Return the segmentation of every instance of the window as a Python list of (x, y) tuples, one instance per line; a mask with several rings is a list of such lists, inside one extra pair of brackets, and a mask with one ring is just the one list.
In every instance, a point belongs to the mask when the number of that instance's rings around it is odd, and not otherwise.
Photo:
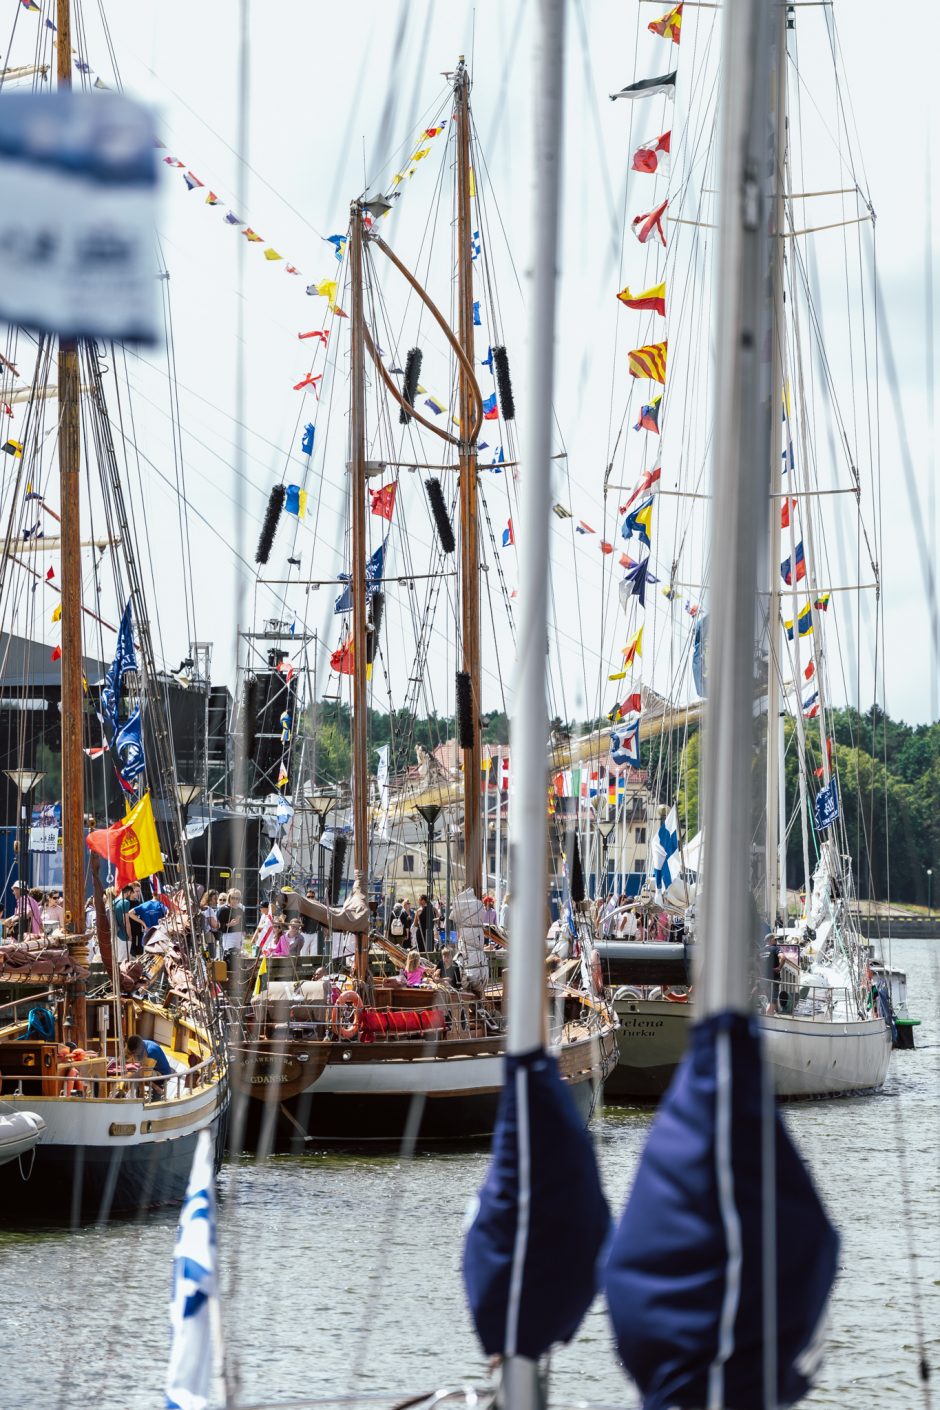
[(438, 858), (434, 858), (432, 861), (432, 871), (435, 873), (440, 873), (442, 866), (441, 860)]
[(646, 864), (644, 860), (640, 859), (635, 859), (633, 866), (633, 872), (640, 874), (645, 873), (646, 869)]
[(402, 863), (403, 871), (407, 873), (413, 873), (415, 868), (415, 859), (413, 854), (407, 853), (403, 856)]
[(646, 826), (635, 828), (635, 840), (637, 844), (645, 844), (646, 840)]

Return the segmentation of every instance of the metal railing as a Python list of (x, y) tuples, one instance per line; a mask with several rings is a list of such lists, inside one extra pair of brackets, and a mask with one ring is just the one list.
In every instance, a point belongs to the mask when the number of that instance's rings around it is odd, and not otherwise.
[[(254, 1009), (249, 1005), (243, 1010), (239, 1025), (241, 1038), (249, 1041), (262, 1035), (287, 1037), (296, 1041), (319, 1041), (340, 1038), (344, 1041), (413, 1043), (423, 1041), (433, 1043), (492, 1036), (502, 1031), (505, 1025), (499, 1009), (479, 999), (467, 1000), (454, 993), (446, 1001), (421, 1008), (356, 1008), (338, 1003), (282, 998), (270, 1000)], [(391, 1027), (375, 1021), (386, 1016), (423, 1013), (436, 1014), (433, 1025), (417, 1027)]]
[[(142, 1099), (145, 1105), (181, 1098), (222, 1076), (222, 1067), (215, 1055), (211, 1055), (194, 1066), (164, 1074), (117, 1073), (96, 1075), (79, 1071), (77, 1063), (69, 1064), (73, 1072), (44, 1073), (31, 1070), (2, 1072), (3, 1096), (17, 1095), (14, 1089), (22, 1082), (39, 1083), (44, 1087), (50, 1083), (62, 1089), (62, 1095), (75, 1093), (90, 1099), (123, 1096), (132, 1100)], [(99, 1054), (89, 1053), (89, 1057), (102, 1061)], [(63, 1058), (58, 1065), (66, 1066), (70, 1060)]]
[(865, 1015), (860, 1012), (851, 989), (797, 984), (787, 981), (762, 980), (757, 988), (764, 1015), (791, 1017), (823, 1022), (855, 1021)]

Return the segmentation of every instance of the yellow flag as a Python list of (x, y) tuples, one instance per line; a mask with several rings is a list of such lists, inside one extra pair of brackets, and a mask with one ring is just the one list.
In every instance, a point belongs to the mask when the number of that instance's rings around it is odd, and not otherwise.
[(283, 257), (272, 248), (268, 246), (263, 253), (265, 258), (270, 261), (281, 260)]
[(62, 604), (58, 603), (53, 610), (51, 619), (53, 623), (58, 622), (62, 616)]
[(623, 652), (625, 666), (632, 664), (635, 658), (642, 656), (642, 649), (643, 627), (642, 625), (634, 635)]
[(253, 997), (257, 997), (267, 985), (267, 956), (264, 956), (259, 967), (253, 991)]
[(263, 242), (263, 237), (254, 232), (250, 227), (246, 227), (244, 231), (241, 232), (249, 242)]
[(131, 871), (136, 879), (142, 879), (152, 874), (163, 870), (163, 862), (149, 793), (146, 793), (137, 804), (126, 813), (121, 829), (120, 854), (120, 871)]
[(397, 186), (403, 182), (406, 174), (400, 172), (394, 174), (392, 178), (392, 185)]
[(627, 675), (627, 671), (622, 671), (617, 673), (609, 674), (608, 679), (610, 681), (619, 681), (625, 679)]
[(430, 147), (426, 147), (415, 152), (409, 160), (416, 162), (423, 159), (430, 153)]
[(471, 198), (475, 198), (477, 193), (476, 188), (474, 169), (471, 167), (469, 171), (469, 195)]
[(333, 312), (336, 308), (336, 298), (338, 290), (338, 286), (336, 281), (325, 280), (320, 282), (315, 285), (316, 293), (321, 296), (327, 298), (330, 311)]

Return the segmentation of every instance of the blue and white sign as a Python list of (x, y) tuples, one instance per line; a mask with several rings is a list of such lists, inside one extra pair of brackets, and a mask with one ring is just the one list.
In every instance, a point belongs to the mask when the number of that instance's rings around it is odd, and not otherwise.
[(816, 830), (821, 832), (836, 822), (840, 814), (838, 793), (836, 776), (832, 776), (829, 784), (817, 793), (814, 803), (814, 818)]
[(95, 337), (154, 342), (157, 335), (157, 288), (154, 246), (156, 189), (155, 132), (149, 111), (117, 93), (62, 93), (10, 94), (0, 105), (0, 187), (5, 195), (0, 208), (0, 319), (67, 337)]

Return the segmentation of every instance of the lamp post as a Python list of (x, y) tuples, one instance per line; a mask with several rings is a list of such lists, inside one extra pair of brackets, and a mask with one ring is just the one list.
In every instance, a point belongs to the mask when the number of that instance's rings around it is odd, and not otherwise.
[(30, 913), (28, 897), (30, 881), (28, 795), (36, 784), (45, 776), (43, 772), (24, 769), (4, 770), (17, 789), (19, 806), (17, 847), (18, 856), (17, 877), (19, 888), (19, 934), (21, 938), (30, 931)]
[(933, 869), (929, 866), (926, 870), (927, 882), (928, 914), (928, 922), (932, 920), (932, 881)]
[(602, 840), (602, 869), (603, 887), (606, 892), (607, 876), (607, 862), (610, 837), (616, 825), (616, 818), (596, 821), (596, 829)]
[(428, 828), (428, 837), (426, 894), (429, 906), (432, 899), (433, 849), (436, 822), (442, 810), (442, 804), (430, 803), (429, 804), (419, 805), (416, 810), (421, 814)]
[(336, 803), (335, 793), (323, 791), (316, 791), (309, 796), (309, 805), (317, 820), (318, 827), (317, 838), (317, 900), (324, 900), (324, 856), (323, 839), (328, 815)]

